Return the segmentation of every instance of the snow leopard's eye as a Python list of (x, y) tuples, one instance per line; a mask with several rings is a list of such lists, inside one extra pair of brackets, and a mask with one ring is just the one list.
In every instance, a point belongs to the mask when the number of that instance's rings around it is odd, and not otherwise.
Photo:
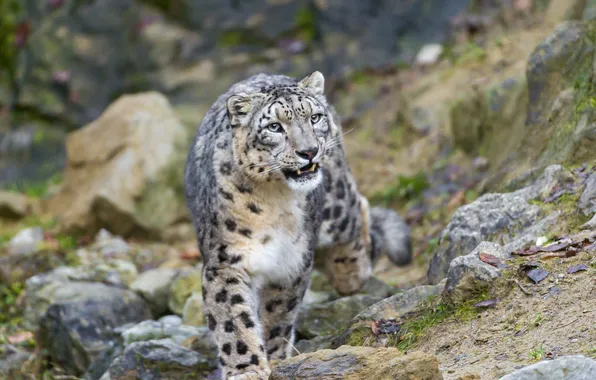
[(321, 119), (323, 115), (319, 113), (315, 114), (314, 113), (311, 117), (311, 122), (314, 124), (318, 123)]
[(273, 124), (269, 124), (267, 127), (268, 130), (275, 133), (279, 133), (283, 131), (283, 129), (280, 123), (271, 123)]

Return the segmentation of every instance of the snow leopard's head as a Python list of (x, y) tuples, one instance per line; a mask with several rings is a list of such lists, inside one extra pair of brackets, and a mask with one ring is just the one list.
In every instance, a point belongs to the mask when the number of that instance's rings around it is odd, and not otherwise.
[(236, 161), (247, 176), (259, 181), (285, 181), (292, 190), (309, 191), (315, 188), (322, 182), (321, 163), (327, 151), (336, 143), (331, 137), (331, 130), (335, 128), (324, 94), (324, 76), (318, 71), (291, 85), (265, 87), (259, 92), (233, 94), (227, 101), (228, 114), (234, 133), (234, 153)]

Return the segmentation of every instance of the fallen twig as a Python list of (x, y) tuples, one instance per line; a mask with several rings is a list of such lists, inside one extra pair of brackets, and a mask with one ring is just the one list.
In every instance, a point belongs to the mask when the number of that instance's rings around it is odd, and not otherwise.
[(577, 318), (572, 321), (568, 323), (561, 326), (559, 326), (553, 329), (556, 330), (557, 330), (568, 326), (578, 321), (578, 318)]
[(534, 295), (534, 293), (528, 290), (516, 279), (513, 280), (523, 293), (530, 296)]

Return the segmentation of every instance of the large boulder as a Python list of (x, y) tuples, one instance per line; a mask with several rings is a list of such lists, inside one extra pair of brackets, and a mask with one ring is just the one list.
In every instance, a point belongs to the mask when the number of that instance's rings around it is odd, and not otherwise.
[(186, 217), (186, 207), (184, 203), (182, 173), (188, 143), (186, 131), (176, 118), (166, 98), (158, 92), (122, 96), (106, 109), (98, 119), (83, 128), (68, 135), (67, 142), (68, 163), (64, 176), (64, 183), (59, 192), (47, 202), (46, 206), (50, 212), (58, 217), (61, 230), (95, 232), (102, 227), (108, 227), (112, 232), (122, 235), (158, 236), (163, 231)]
[(108, 286), (101, 283), (71, 282), (54, 288), (53, 302), (48, 307), (40, 322), (40, 334), (42, 345), (48, 352), (51, 359), (72, 374), (83, 375), (91, 363), (113, 347), (116, 336), (114, 329), (119, 326), (133, 322), (139, 322), (151, 318), (151, 313), (149, 307), (144, 300), (134, 293), (124, 289)]
[[(528, 85), (529, 103), (526, 124), (523, 130), (526, 135), (518, 139), (520, 143), (518, 152), (530, 166), (547, 165), (555, 162), (572, 164), (588, 161), (594, 158), (593, 146), (596, 141), (596, 110), (591, 100), (594, 96), (594, 88), (592, 84), (594, 55), (592, 38), (596, 29), (596, 21), (566, 21), (556, 26), (551, 34), (536, 47), (530, 56), (526, 71)], [(562, 4), (568, 2), (552, 2)]]
[(593, 359), (587, 358), (582, 355), (574, 355), (572, 356), (564, 356), (551, 361), (543, 361), (523, 368), (500, 378), (500, 380), (591, 380), (596, 378), (596, 363)]
[(442, 233), (438, 249), (430, 263), (427, 275), (430, 283), (435, 284), (446, 277), (451, 261), (456, 257), (470, 253), (483, 241), (497, 241), (505, 245), (507, 249), (514, 250), (533, 240), (557, 221), (558, 212), (543, 217), (539, 206), (529, 202), (533, 200), (546, 198), (556, 186), (561, 185), (573, 178), (571, 174), (559, 165), (553, 165), (546, 168), (541, 176), (532, 184), (514, 192), (501, 194), (497, 193), (484, 194), (473, 202), (458, 209), (454, 214)]
[(377, 380), (411, 380), (415, 379), (434, 380), (439, 380), (443, 379), (439, 369), (438, 362), (435, 356), (420, 352), (413, 352), (404, 356), (400, 351), (394, 348), (379, 348), (342, 346), (335, 350), (324, 349), (313, 353), (299, 355), (279, 363), (273, 370), (269, 379), (274, 380), (283, 380), (318, 379), (323, 380), (342, 379), (351, 380), (373, 378)]
[(508, 194), (485, 194), (473, 202), (458, 209), (454, 214), (451, 220), (444, 230), (441, 237), (438, 250), (431, 260), (428, 271), (428, 278), (430, 283), (435, 284), (446, 276), (451, 261), (457, 257), (471, 252), (481, 241), (489, 239), (510, 239), (519, 232), (535, 223), (540, 214), (540, 208), (527, 202), (523, 197), (510, 193)]

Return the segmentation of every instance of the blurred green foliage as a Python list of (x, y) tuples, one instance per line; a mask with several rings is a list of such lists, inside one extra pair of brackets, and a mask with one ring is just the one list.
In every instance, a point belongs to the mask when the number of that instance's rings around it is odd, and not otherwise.
[(372, 196), (371, 201), (375, 203), (389, 204), (394, 201), (399, 200), (410, 200), (415, 199), (421, 196), (424, 190), (426, 190), (429, 186), (425, 173), (420, 172), (412, 176), (407, 176), (399, 175), (394, 183), (390, 185), (381, 192)]
[(6, 190), (16, 192), (22, 193), (32, 198), (43, 198), (48, 195), (49, 191), (52, 186), (57, 185), (62, 182), (63, 177), (63, 173), (56, 173), (47, 180), (35, 181), (20, 181), (14, 182), (10, 184), (6, 187)]
[(316, 29), (317, 31), (315, 12), (313, 8), (309, 6), (307, 6), (300, 9), (296, 15), (296, 24), (298, 31), (298, 37), (302, 40), (307, 43), (311, 42), (316, 38)]
[(14, 283), (10, 285), (0, 285), (0, 311), (0, 324), (10, 324), (12, 325), (20, 323), (22, 318), (22, 314), (17, 305), (17, 301), (24, 288), (24, 283)]
[(21, 20), (21, 5), (20, 0), (2, 0), (0, 3), (0, 75), (8, 75), (11, 82), (15, 82), (16, 76), (18, 58), (17, 39), (17, 29)]

